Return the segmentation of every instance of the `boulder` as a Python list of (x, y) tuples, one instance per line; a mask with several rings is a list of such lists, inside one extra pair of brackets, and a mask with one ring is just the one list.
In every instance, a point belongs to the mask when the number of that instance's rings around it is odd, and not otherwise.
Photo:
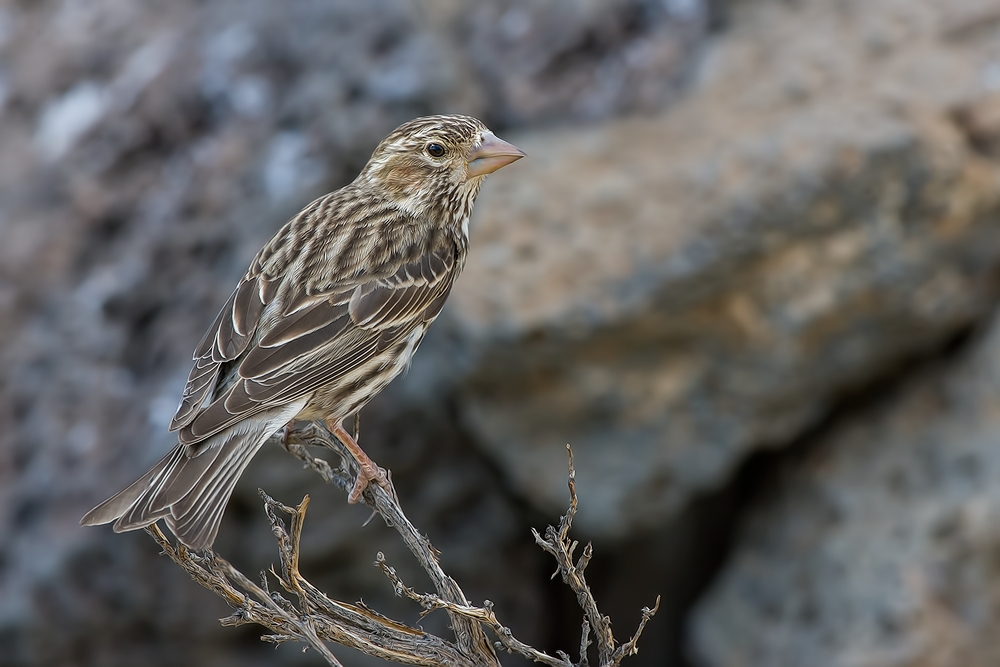
[(713, 667), (739, 667), (755, 665), (974, 667), (996, 665), (1000, 659), (1000, 643), (994, 630), (1000, 621), (1000, 372), (1000, 320), (995, 321), (954, 364), (934, 363), (865, 410), (842, 418), (819, 439), (808, 443), (761, 481), (759, 497), (747, 511), (727, 564), (692, 616), (690, 642), (698, 664)]
[(550, 514), (561, 506), (565, 442), (575, 446), (580, 482), (589, 488), (593, 507), (579, 519), (592, 534), (615, 537), (661, 524), (698, 494), (724, 485), (740, 462), (757, 449), (780, 447), (821, 418), (842, 397), (983, 318), (995, 302), (1000, 251), (1000, 162), (995, 151), (997, 98), (988, 75), (993, 43), (977, 29), (981, 7), (972, 2), (886, 0), (848, 6), (820, 1), (743, 3), (732, 10), (730, 30), (708, 49), (699, 79), (680, 102), (661, 115), (513, 136), (530, 157), (497, 177), (484, 192), (468, 267), (450, 305), (457, 332), (449, 345), (465, 362), (456, 397), (466, 427), (523, 497)]
[[(703, 1), (685, 2), (684, 13), (656, 9), (656, 30), (648, 34), (633, 21), (642, 1), (623, 0), (600, 12), (582, 12), (573, 26), (552, 21), (541, 2), (508, 19), (504, 49), (485, 39), (494, 3), (296, 0), (179, 0), (167, 3), (100, 1), (0, 3), (0, 414), (0, 664), (125, 665), (288, 663), (303, 659), (297, 647), (270, 648), (259, 644), (257, 630), (235, 631), (216, 624), (230, 610), (165, 560), (142, 532), (123, 535), (77, 525), (86, 510), (137, 477), (173, 444), (166, 429), (189, 367), (191, 351), (255, 253), (277, 227), (315, 196), (351, 180), (379, 140), (400, 122), (428, 113), (465, 112), (504, 128), (555, 108), (540, 85), (521, 104), (507, 105), (505, 87), (477, 63), (545, 68), (562, 53), (618, 67), (627, 52), (650, 51), (649, 62), (629, 56), (629, 85), (653, 89), (662, 77), (677, 81), (704, 35)], [(539, 643), (549, 630), (542, 573), (541, 554), (533, 544), (518, 504), (489, 463), (458, 428), (446, 394), (420, 389), (429, 400), (410, 404), (407, 392), (389, 394), (365, 412), (365, 447), (390, 469), (409, 513), (445, 553), (444, 562), (475, 599), (492, 598), (525, 640)], [(261, 485), (288, 504), (312, 493), (304, 568), (333, 595), (357, 599), (416, 624), (419, 610), (398, 598), (372, 562), (380, 549), (402, 572), (410, 561), (392, 533), (376, 525), (360, 527), (368, 516), (280, 451), (269, 450), (254, 462), (231, 502), (217, 547), (252, 576), (274, 563), (274, 547), (255, 490)], [(587, 117), (597, 120), (639, 106), (612, 104), (596, 81), (583, 80), (560, 92), (559, 105), (594, 98)], [(601, 38), (599, 52), (589, 53), (587, 34), (605, 21), (625, 27)], [(443, 614), (424, 620), (425, 628), (443, 631)], [(410, 570), (406, 578), (420, 589), (426, 582)], [(646, 95), (646, 109), (666, 98)], [(565, 44), (552, 46), (553, 30)]]

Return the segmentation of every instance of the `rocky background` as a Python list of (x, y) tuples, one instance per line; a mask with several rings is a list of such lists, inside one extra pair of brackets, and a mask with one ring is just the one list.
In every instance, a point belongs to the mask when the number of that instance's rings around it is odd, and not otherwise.
[[(349, 181), (382, 135), (412, 116), (443, 111), (476, 114), (531, 156), (490, 178), (477, 207), (471, 259), (458, 289), (407, 375), (364, 411), (362, 441), (375, 460), (392, 469), (404, 508), (442, 551), (445, 566), (477, 603), (488, 597), (518, 637), (549, 650), (578, 646), (579, 613), (528, 532), (557, 518), (566, 505), (564, 443), (575, 446), (581, 501), (577, 537), (594, 541), (597, 555), (588, 572), (619, 637), (630, 635), (642, 607), (661, 594), (663, 605), (629, 664), (680, 667), (986, 667), (1000, 659), (1000, 357), (1000, 104), (1000, 9), (990, 0), (609, 0), (605, 1), (271, 0), (9, 0), (0, 9), (0, 665), (319, 665), (313, 654), (261, 644), (256, 628), (220, 629), (226, 606), (163, 558), (147, 535), (78, 527), (83, 512), (142, 473), (171, 445), (165, 429), (187, 373), (189, 353), (259, 246), (310, 198)], [(227, 513), (216, 549), (251, 574), (274, 562), (274, 547), (254, 489), (293, 504), (310, 492), (303, 571), (329, 592), (416, 624), (420, 609), (395, 597), (372, 561), (380, 549), (417, 589), (425, 584), (394, 537), (292, 459), (277, 450), (262, 452), (246, 474)], [(421, 624), (445, 633), (443, 615), (431, 614)], [(341, 650), (346, 665), (375, 662)]]

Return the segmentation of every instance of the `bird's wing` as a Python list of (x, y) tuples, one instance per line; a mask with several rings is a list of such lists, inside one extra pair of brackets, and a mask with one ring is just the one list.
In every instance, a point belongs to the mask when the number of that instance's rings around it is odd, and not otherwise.
[[(196, 351), (197, 356), (181, 405), (171, 425), (184, 444), (195, 444), (266, 408), (288, 402), (344, 377), (345, 382), (360, 382), (364, 378), (346, 378), (353, 371), (409, 335), (419, 324), (433, 320), (441, 309), (453, 284), (457, 262), (457, 247), (448, 242), (403, 265), (388, 277), (337, 285), (323, 293), (300, 298), (260, 333), (262, 314), (273, 293), (263, 276), (247, 276), (237, 289)], [(219, 392), (220, 370), (227, 362), (235, 365), (236, 375), (227, 374), (220, 381), (232, 383)], [(208, 405), (203, 405), (210, 395), (214, 397)]]
[(266, 302), (264, 290), (267, 281), (259, 274), (249, 273), (241, 281), (212, 324), (194, 351), (194, 364), (191, 370), (178, 407), (169, 427), (172, 432), (192, 423), (206, 399), (216, 387), (222, 365), (233, 361), (246, 352), (255, 333)]

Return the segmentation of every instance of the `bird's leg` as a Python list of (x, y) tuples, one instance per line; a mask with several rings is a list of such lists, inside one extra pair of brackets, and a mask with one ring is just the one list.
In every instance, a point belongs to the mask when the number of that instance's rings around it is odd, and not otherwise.
[(290, 446), (290, 434), (294, 426), (295, 420), (293, 419), (288, 422), (282, 429), (279, 441), (282, 447), (287, 451), (291, 453)]
[(361, 498), (362, 493), (371, 481), (375, 481), (395, 498), (395, 492), (384, 470), (380, 469), (361, 448), (354, 439), (343, 427), (340, 421), (326, 420), (327, 427), (348, 450), (357, 463), (359, 470), (355, 483), (348, 497), (348, 502), (352, 504), (357, 503)]
[(360, 410), (354, 414), (354, 429), (353, 438), (356, 442), (360, 440)]

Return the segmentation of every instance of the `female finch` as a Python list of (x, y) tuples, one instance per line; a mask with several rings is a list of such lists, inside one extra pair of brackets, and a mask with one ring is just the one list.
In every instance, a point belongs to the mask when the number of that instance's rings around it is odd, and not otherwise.
[(140, 529), (162, 518), (180, 541), (194, 550), (211, 547), (237, 479), (264, 442), (292, 420), (322, 420), (352, 452), (361, 471), (348, 500), (355, 503), (370, 480), (386, 485), (385, 477), (341, 425), (344, 419), (358, 411), (406, 367), (429, 326), (438, 315), (467, 257), (469, 219), (484, 176), (524, 156), (518, 148), (497, 138), (479, 120), (464, 116), (429, 116), (404, 123), (378, 145), (366, 166), (352, 183), (314, 201), (279, 230), (257, 256), (193, 354), (194, 364), (170, 429), (178, 432), (178, 445), (140, 479), (85, 515), (80, 523), (91, 526), (115, 521), (115, 532)]

